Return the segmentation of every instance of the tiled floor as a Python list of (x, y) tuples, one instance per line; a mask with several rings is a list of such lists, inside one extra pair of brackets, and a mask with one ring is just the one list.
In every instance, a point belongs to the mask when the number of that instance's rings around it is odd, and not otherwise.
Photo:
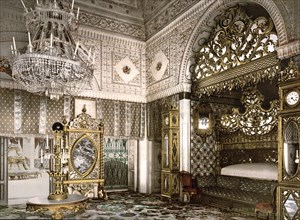
[[(111, 219), (109, 220), (125, 219), (129, 220), (134, 219), (155, 219), (157, 220), (162, 219), (167, 220), (176, 219), (199, 220), (197, 219), (210, 220), (253, 220), (254, 217), (244, 215), (240, 213), (230, 212), (216, 208), (211, 208), (196, 204), (184, 204), (177, 202), (169, 203), (168, 201), (162, 200), (159, 195), (148, 195), (130, 192), (119, 192), (115, 193), (108, 193), (109, 199), (105, 201), (89, 202), (85, 211), (81, 213), (77, 213), (76, 215), (70, 214), (63, 219)], [(51, 219), (50, 215), (46, 215), (45, 213), (27, 212), (26, 209), (26, 203), (16, 205), (10, 205), (6, 207), (0, 207), (0, 219)]]

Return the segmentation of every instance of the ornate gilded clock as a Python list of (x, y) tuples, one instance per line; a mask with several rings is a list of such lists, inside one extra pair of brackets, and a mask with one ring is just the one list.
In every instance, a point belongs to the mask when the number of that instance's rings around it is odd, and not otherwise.
[[(280, 129), (278, 133), (278, 179), (277, 202), (277, 219), (289, 219), (291, 220), (298, 219), (300, 207), (300, 166), (299, 162), (300, 142), (300, 79), (299, 70), (295, 69), (294, 71), (282, 71), (288, 74), (285, 78), (281, 79), (281, 83), (279, 85), (279, 91), (281, 102), (281, 106), (278, 118), (278, 128)], [(291, 73), (298, 73), (292, 76)]]
[(285, 100), (286, 104), (292, 107), (297, 105), (298, 104), (300, 100), (300, 96), (299, 91), (298, 89), (295, 89), (288, 91), (285, 96)]

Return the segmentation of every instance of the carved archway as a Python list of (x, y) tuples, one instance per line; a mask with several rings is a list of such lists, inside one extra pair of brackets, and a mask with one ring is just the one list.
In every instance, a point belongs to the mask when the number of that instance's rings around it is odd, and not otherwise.
[[(199, 35), (202, 31), (212, 31), (211, 24), (210, 24), (217, 15), (220, 14), (228, 8), (232, 7), (240, 2), (240, 0), (221, 0), (217, 1), (211, 5), (200, 19), (198, 23), (190, 37), (185, 50), (182, 61), (180, 69), (180, 75), (179, 81), (182, 83), (186, 83), (189, 73), (189, 68), (190, 64), (189, 59), (193, 53), (193, 48), (196, 42)], [(278, 35), (279, 45), (285, 44), (289, 41), (287, 32), (285, 27), (285, 23), (281, 12), (278, 8), (273, 1), (265, 0), (252, 0), (248, 3), (253, 3), (262, 6), (270, 16), (273, 22), (276, 29)]]

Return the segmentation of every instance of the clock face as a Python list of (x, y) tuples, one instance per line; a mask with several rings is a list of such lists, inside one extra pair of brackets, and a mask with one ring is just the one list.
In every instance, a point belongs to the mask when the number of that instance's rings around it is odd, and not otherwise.
[(289, 92), (288, 92), (286, 96), (286, 103), (291, 106), (292, 106), (296, 105), (299, 101), (299, 92), (294, 90)]

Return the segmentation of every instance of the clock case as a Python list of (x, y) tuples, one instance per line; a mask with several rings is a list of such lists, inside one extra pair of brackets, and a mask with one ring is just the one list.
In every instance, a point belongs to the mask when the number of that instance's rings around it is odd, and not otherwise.
[[(292, 105), (287, 104), (287, 96), (292, 91), (300, 92), (300, 78), (298, 74), (295, 78), (291, 79), (285, 80), (279, 84), (279, 93), (281, 101), (280, 104), (280, 111), (278, 119), (278, 169), (278, 176), (277, 205), (277, 219), (298, 219), (300, 211), (300, 163), (295, 161), (299, 157), (300, 133), (300, 104), (299, 100)], [(291, 209), (287, 208), (289, 207), (294, 207)]]
[[(279, 89), (280, 97), (282, 97), (281, 108), (281, 113), (292, 113), (298, 110), (299, 112), (300, 104), (300, 81), (298, 78), (297, 80), (293, 80), (288, 82), (282, 83)], [(288, 96), (291, 92), (295, 92), (298, 93), (299, 97), (299, 99), (294, 103), (290, 103), (289, 105), (287, 98), (288, 100)]]

